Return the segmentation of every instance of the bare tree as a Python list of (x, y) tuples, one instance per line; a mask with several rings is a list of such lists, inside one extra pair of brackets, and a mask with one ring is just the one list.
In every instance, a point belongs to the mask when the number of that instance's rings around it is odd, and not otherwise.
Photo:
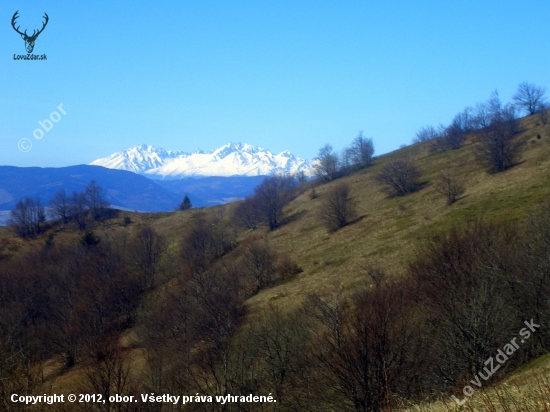
[(81, 193), (74, 191), (69, 199), (69, 216), (74, 219), (77, 224), (81, 230), (86, 229), (87, 225), (87, 218), (88, 212), (87, 201), (85, 193)]
[(345, 183), (339, 183), (328, 190), (324, 197), (320, 210), (320, 216), (327, 228), (332, 231), (337, 230), (347, 225), (355, 216), (355, 205), (349, 200), (349, 186)]
[(245, 273), (252, 281), (255, 287), (255, 293), (257, 293), (264, 288), (272, 285), (276, 279), (277, 271), (276, 262), (277, 258), (276, 254), (269, 245), (266, 239), (254, 238), (243, 246), (244, 249), (242, 262), (245, 269)]
[(423, 142), (432, 140), (437, 138), (441, 136), (441, 126), (438, 130), (432, 126), (426, 126), (424, 127), (423, 127), (417, 131), (416, 136), (413, 140), (413, 143)]
[(448, 205), (455, 203), (465, 191), (464, 185), (460, 182), (453, 176), (448, 172), (442, 172), (440, 176), (435, 185), (435, 189), (440, 193), (446, 197)]
[(339, 160), (339, 175), (342, 176), (350, 174), (353, 169), (355, 165), (358, 165), (355, 161), (353, 154), (352, 148), (344, 148), (341, 153)]
[(482, 130), (479, 134), (477, 144), (474, 148), (474, 152), (479, 159), (489, 164), (494, 172), (498, 172), (503, 171), (515, 165), (519, 158), (523, 142), (514, 139), (516, 131), (514, 130), (516, 127), (515, 122), (503, 120), (496, 120)]
[(329, 144), (327, 144), (321, 148), (316, 159), (316, 163), (314, 166), (316, 176), (325, 181), (329, 181), (334, 179), (337, 177), (339, 169), (339, 164), (338, 155), (334, 152), (333, 147)]
[(254, 189), (256, 202), (259, 212), (263, 218), (268, 223), (270, 230), (274, 230), (281, 224), (283, 213), (283, 207), (293, 198), (293, 190), (295, 186), (295, 182), (293, 178), (289, 176), (274, 175), (267, 178)]
[(530, 115), (536, 114), (541, 108), (545, 103), (544, 96), (545, 98), (546, 89), (542, 87), (531, 84), (527, 82), (524, 82), (519, 85), (516, 93), (513, 97), (516, 106), (519, 110), (523, 110)]
[(236, 207), (234, 213), (235, 220), (236, 220), (238, 225), (247, 229), (255, 230), (262, 222), (262, 214), (261, 214), (257, 199), (256, 197), (249, 197), (240, 202)]
[(154, 228), (147, 226), (139, 231), (131, 241), (129, 250), (131, 261), (133, 265), (141, 275), (142, 283), (145, 288), (148, 289), (153, 288), (158, 266), (165, 251), (167, 246), (164, 238), (156, 232)]
[(309, 296), (303, 307), (306, 316), (310, 317), (317, 332), (313, 338), (315, 342), (310, 351), (319, 375), (333, 390), (331, 403), (339, 403), (339, 410), (371, 412), (380, 412), (384, 410), (391, 410), (392, 394), (404, 395), (407, 387), (404, 382), (411, 383), (419, 377), (420, 361), (422, 349), (411, 311), (412, 307), (406, 287), (382, 285), (377, 287), (365, 287), (356, 292), (352, 299), (346, 301), (337, 295), (331, 298), (322, 298), (316, 295)]
[(8, 219), (8, 224), (12, 225), (18, 234), (23, 237), (31, 236), (41, 231), (41, 225), (45, 220), (45, 211), (40, 199), (37, 197), (33, 198), (27, 197), (17, 202), (15, 208), (11, 211), (9, 221)]
[(472, 122), (473, 122), (473, 128), (476, 130), (482, 130), (490, 124), (490, 117), (488, 105), (485, 103), (479, 103), (476, 105), (475, 112)]
[(49, 204), (49, 215), (53, 218), (62, 220), (63, 223), (67, 223), (69, 220), (69, 199), (66, 193), (65, 189), (62, 189), (56, 193), (55, 193)]
[(464, 229), (455, 227), (448, 234), (438, 237), (423, 247), (423, 255), (411, 265), (411, 275), (417, 279), (419, 287), (417, 294), (428, 310), (428, 324), (433, 325), (433, 355), (437, 360), (437, 372), (443, 382), (453, 386), (468, 380), (482, 370), (484, 363), (495, 350), (508, 340), (515, 326), (522, 323), (523, 311), (514, 311), (510, 291), (517, 287), (508, 281), (506, 272), (513, 270), (514, 253), (517, 249), (512, 241), (513, 237), (501, 227), (485, 225), (480, 221)]
[(463, 144), (466, 138), (464, 131), (456, 124), (454, 123), (449, 126), (443, 129), (439, 137), (434, 138), (430, 142), (430, 147), (432, 152), (437, 153), (445, 152), (446, 151), (459, 149)]
[(100, 187), (95, 180), (91, 180), (89, 184), (86, 187), (84, 193), (86, 201), (88, 208), (91, 212), (93, 220), (97, 220), (101, 218), (105, 209), (109, 207), (109, 203), (106, 201), (104, 188)]
[(382, 184), (388, 193), (395, 196), (404, 196), (417, 190), (419, 186), (417, 182), (421, 175), (420, 171), (413, 164), (409, 158), (404, 158), (392, 162), (383, 167), (381, 171), (374, 177), (375, 181)]
[(464, 133), (469, 133), (474, 130), (475, 126), (475, 122), (474, 109), (468, 106), (460, 113), (455, 116), (453, 120), (452, 124), (460, 129)]
[(119, 343), (113, 338), (108, 338), (102, 342), (101, 355), (99, 359), (90, 363), (85, 369), (84, 373), (86, 378), (80, 386), (82, 392), (99, 394), (103, 395), (104, 403), (89, 403), (83, 405), (85, 411), (125, 412), (129, 412), (133, 409), (130, 405), (112, 402), (110, 397), (114, 394), (126, 394), (130, 386), (130, 368), (126, 364), (126, 357), (119, 347)]
[(372, 163), (374, 152), (374, 146), (373, 142), (371, 138), (367, 138), (363, 136), (361, 131), (358, 136), (354, 139), (350, 149), (353, 163), (361, 166), (362, 167), (368, 166)]

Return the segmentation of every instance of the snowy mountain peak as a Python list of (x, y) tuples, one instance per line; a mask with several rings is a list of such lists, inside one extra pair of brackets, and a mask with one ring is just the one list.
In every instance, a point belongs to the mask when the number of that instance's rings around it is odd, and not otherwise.
[(186, 154), (183, 152), (176, 152), (168, 151), (144, 144), (135, 146), (113, 154), (107, 157), (93, 161), (90, 165), (97, 165), (112, 169), (125, 170), (140, 174), (152, 169), (165, 165), (169, 160)]
[(189, 176), (253, 176), (270, 175), (280, 173), (294, 173), (302, 171), (308, 175), (312, 175), (312, 166), (310, 162), (295, 156), (288, 151), (275, 155), (268, 150), (259, 147), (241, 143), (229, 143), (208, 153), (198, 150), (190, 154), (182, 151), (169, 151), (144, 144), (132, 147), (103, 158), (93, 161), (90, 165), (97, 165), (113, 169), (127, 170), (140, 174), (144, 174), (152, 178), (171, 179), (177, 179)]

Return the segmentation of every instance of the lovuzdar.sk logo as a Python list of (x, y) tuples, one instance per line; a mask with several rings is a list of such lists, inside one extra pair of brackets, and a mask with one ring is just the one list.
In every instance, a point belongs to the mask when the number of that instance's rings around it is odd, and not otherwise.
[(35, 46), (35, 41), (45, 28), (49, 20), (49, 16), (45, 12), (43, 17), (45, 20), (41, 29), (38, 30), (34, 29), (32, 35), (28, 35), (26, 30), (23, 32), (20, 31), (20, 26), (16, 26), (16, 21), (19, 16), (17, 10), (13, 16), (11, 22), (13, 28), (21, 37), (24, 40), (27, 53), (27, 55), (18, 55), (14, 54), (14, 60), (47, 60), (47, 56), (45, 54), (39, 55), (32, 54)]

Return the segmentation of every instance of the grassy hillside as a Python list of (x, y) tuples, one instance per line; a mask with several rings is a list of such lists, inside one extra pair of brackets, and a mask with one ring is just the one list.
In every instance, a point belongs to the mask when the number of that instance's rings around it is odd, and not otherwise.
[[(252, 308), (277, 299), (285, 307), (292, 306), (308, 293), (321, 291), (337, 283), (346, 288), (351, 288), (365, 277), (364, 265), (377, 264), (383, 266), (393, 273), (399, 273), (413, 258), (425, 239), (444, 232), (453, 225), (477, 219), (481, 215), (489, 221), (513, 221), (525, 218), (540, 201), (550, 196), (550, 125), (542, 126), (537, 116), (522, 119), (523, 132), (516, 138), (526, 142), (520, 164), (502, 173), (493, 174), (474, 157), (471, 138), (461, 149), (431, 155), (427, 142), (413, 145), (376, 158), (373, 166), (333, 182), (316, 187), (317, 198), (311, 200), (308, 190), (290, 203), (285, 210), (289, 223), (272, 232), (263, 227), (253, 232), (267, 237), (276, 250), (290, 253), (304, 271), (294, 279), (264, 291), (248, 300)], [(389, 161), (410, 156), (423, 172), (421, 190), (401, 198), (391, 198), (380, 190), (380, 186), (372, 177)], [(327, 189), (342, 180), (351, 186), (351, 198), (356, 203), (359, 216), (354, 223), (334, 233), (328, 233), (318, 216), (319, 208)], [(445, 198), (435, 190), (433, 183), (442, 170), (450, 170), (465, 183), (466, 192), (460, 200), (448, 207)], [(181, 233), (191, 213), (166, 214), (148, 219), (156, 229), (174, 239)], [(230, 214), (231, 205), (217, 208), (221, 213)], [(241, 233), (241, 240), (253, 233)], [(135, 217), (140, 223), (143, 217)]]
[[(346, 293), (354, 291), (367, 279), (366, 267), (379, 266), (397, 278), (420, 253), (426, 241), (436, 235), (444, 233), (455, 225), (477, 220), (480, 216), (490, 222), (511, 222), (524, 220), (541, 201), (550, 197), (550, 125), (542, 125), (537, 115), (521, 119), (522, 132), (516, 137), (525, 143), (520, 163), (505, 172), (490, 173), (487, 166), (477, 160), (472, 149), (474, 144), (471, 136), (462, 148), (437, 154), (430, 153), (429, 142), (415, 144), (376, 158), (373, 165), (332, 182), (316, 186), (317, 197), (312, 198), (309, 188), (285, 207), (285, 224), (272, 232), (262, 226), (253, 231), (233, 228), (238, 246), (231, 253), (238, 254), (241, 247), (254, 237), (263, 236), (277, 253), (289, 253), (302, 271), (290, 279), (286, 279), (249, 297), (245, 303), (249, 319), (256, 318), (270, 310), (272, 304), (286, 312), (298, 307), (307, 295), (314, 293), (322, 295), (336, 287)], [(159, 303), (177, 284), (177, 260), (183, 237), (198, 214), (213, 215), (231, 222), (235, 203), (211, 208), (169, 213), (141, 214), (121, 212), (117, 217), (94, 226), (93, 231), (101, 238), (111, 238), (123, 243), (123, 239), (131, 239), (142, 227), (151, 226), (168, 241), (167, 251), (161, 263), (161, 273), (173, 273), (165, 278), (161, 276), (154, 290), (148, 292), (145, 306)], [(422, 170), (421, 189), (405, 197), (389, 197), (373, 178), (387, 163), (407, 156)], [(0, 254), (5, 258), (20, 256), (28, 252), (41, 249), (49, 235), (58, 244), (76, 244), (83, 235), (69, 226), (52, 225), (46, 232), (27, 240), (16, 238), (8, 228), (0, 228)], [(328, 232), (319, 217), (320, 207), (328, 190), (340, 182), (346, 182), (350, 187), (351, 198), (357, 208), (357, 218), (350, 224), (335, 232)], [(530, 391), (548, 393), (548, 380), (537, 381), (535, 371), (547, 372), (548, 360), (543, 358), (539, 363), (516, 373), (498, 387), (513, 399), (524, 399)], [(80, 364), (66, 370), (56, 358), (44, 364), (45, 388), (60, 390), (74, 389), (85, 375)], [(127, 362), (132, 365), (132, 373), (138, 376), (145, 362), (145, 356), (138, 325), (125, 331), (120, 344), (128, 353)], [(434, 183), (442, 171), (450, 171), (465, 184), (466, 192), (455, 204), (448, 206), (444, 197), (435, 190)], [(487, 400), (503, 396), (496, 389), (467, 407), (482, 411)], [(439, 402), (410, 409), (431, 411), (455, 410)]]

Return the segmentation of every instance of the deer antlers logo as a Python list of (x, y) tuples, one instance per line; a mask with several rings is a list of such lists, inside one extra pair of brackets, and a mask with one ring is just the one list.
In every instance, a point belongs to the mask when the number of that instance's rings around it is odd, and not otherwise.
[(32, 53), (34, 48), (35, 42), (40, 33), (44, 30), (49, 20), (47, 13), (44, 14), (45, 22), (44, 20), (43, 27), (39, 30), (34, 30), (32, 35), (30, 37), (27, 33), (27, 29), (25, 32), (21, 32), (19, 29), (20, 26), (16, 27), (15, 25), (18, 17), (18, 11), (16, 11), (13, 16), (11, 22), (14, 29), (17, 33), (21, 35), (22, 38), (25, 42), (25, 46), (28, 53)]

